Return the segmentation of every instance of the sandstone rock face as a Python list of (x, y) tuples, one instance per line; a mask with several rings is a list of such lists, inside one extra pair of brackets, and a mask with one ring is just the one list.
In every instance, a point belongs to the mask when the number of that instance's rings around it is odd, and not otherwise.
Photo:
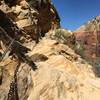
[[(66, 45), (60, 43), (55, 40), (52, 40), (46, 37), (41, 40), (41, 41), (34, 49), (27, 54), (28, 55), (31, 57), (34, 55), (38, 54), (38, 59), (40, 54), (44, 55), (46, 58), (45, 60), (41, 60), (41, 58), (40, 56), (40, 60), (34, 60), (38, 68), (36, 71), (33, 71), (27, 64), (23, 63), (21, 65), (18, 71), (17, 77), (18, 79), (18, 86), (17, 84), (18, 89), (19, 99), (22, 100), (67, 100), (65, 99), (72, 100), (99, 100), (100, 96), (100, 79), (95, 77), (95, 76), (92, 70), (92, 66), (90, 65), (85, 61), (71, 49)], [(8, 58), (1, 62), (0, 65), (3, 66), (3, 71), (2, 83), (0, 86), (0, 100), (6, 100), (9, 89), (10, 83), (12, 80), (16, 66), (17, 62), (16, 60), (11, 60), (11, 58)]]
[(22, 29), (28, 34), (29, 34), (34, 38), (38, 38), (40, 34), (41, 35), (44, 36), (46, 32), (47, 32), (52, 29), (59, 28), (60, 26), (60, 19), (56, 10), (49, 0), (42, 0), (44, 1), (38, 0), (29, 0), (31, 1), (25, 0), (15, 0), (16, 2), (17, 3), (12, 3), (12, 4), (13, 5), (9, 6), (11, 4), (10, 1), (5, 2), (2, 0), (0, 5), (0, 9), (6, 13), (7, 13), (7, 14), (13, 21), (17, 23), (18, 27)]
[[(15, 32), (13, 29), (17, 22), (18, 29), (19, 27), (22, 31), (23, 30), (20, 36), (21, 37), (16, 40), (17, 41), (26, 47), (30, 48), (30, 51), (24, 55), (27, 56), (29, 60), (31, 59), (35, 64), (38, 68), (34, 71), (28, 62), (24, 62), (20, 60), (20, 65), (15, 77), (16, 68), (18, 68), (18, 64), (19, 60), (16, 56), (15, 54), (11, 55), (8, 54), (2, 61), (0, 61), (0, 100), (9, 100), (8, 97), (12, 97), (13, 99), (12, 100), (18, 100), (18, 99), (16, 99), (16, 95), (19, 97), (19, 100), (98, 100), (100, 99), (100, 78), (96, 77), (96, 74), (99, 74), (93, 72), (93, 66), (92, 66), (84, 60), (71, 49), (70, 46), (74, 44), (74, 35), (70, 32), (66, 30), (62, 29), (55, 29), (59, 27), (59, 17), (54, 7), (50, 2), (50, 0), (28, 0), (28, 3), (24, 0), (14, 0), (16, 1), (8, 0), (1, 0), (0, 3), (0, 14), (5, 14), (2, 11), (6, 13), (4, 16), (8, 15), (9, 17), (5, 18), (0, 16), (0, 26), (3, 30), (7, 32), (10, 37), (14, 38), (14, 34), (13, 33)], [(0, 60), (1, 60), (2, 53), (7, 49), (5, 45), (3, 43), (7, 42), (7, 37), (1, 37), (3, 32), (0, 28)], [(44, 36), (46, 31), (47, 32), (45, 37), (41, 39), (39, 43), (37, 43), (34, 47), (34, 45), (33, 37), (36, 37), (40, 35)], [(17, 80), (15, 84), (14, 82), (15, 78)], [(2, 20), (3, 18), (8, 20)], [(10, 93), (9, 92), (10, 89), (12, 89)], [(9, 4), (9, 1), (13, 1), (11, 2)], [(14, 85), (14, 89), (13, 90), (13, 85)], [(6, 1), (5, 3), (2, 1)], [(14, 2), (14, 6), (13, 4), (12, 2)], [(10, 30), (12, 33), (9, 32)], [(21, 48), (20, 51), (22, 50)]]
[(75, 34), (78, 41), (83, 45), (84, 45), (85, 50), (84, 53), (84, 57), (88, 59), (99, 57), (100, 57), (100, 15), (97, 16), (97, 17), (89, 21), (84, 25), (83, 25), (75, 31)]

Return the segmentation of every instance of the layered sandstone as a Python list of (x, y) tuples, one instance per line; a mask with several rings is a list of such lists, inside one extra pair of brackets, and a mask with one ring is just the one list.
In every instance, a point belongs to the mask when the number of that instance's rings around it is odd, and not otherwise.
[[(38, 70), (34, 71), (27, 65), (28, 64), (22, 63), (18, 71), (17, 78), (18, 76), (18, 89), (19, 99), (22, 100), (66, 100), (66, 99), (70, 100), (74, 99), (72, 100), (99, 100), (100, 96), (100, 79), (95, 77), (94, 73), (92, 70), (92, 66), (90, 65), (72, 50), (72, 49), (65, 45), (60, 43), (55, 40), (52, 40), (49, 38), (44, 37), (41, 41), (34, 49), (27, 54), (28, 55), (31, 57), (37, 66)], [(15, 68), (16, 68), (17, 61), (11, 60), (11, 58), (7, 58), (2, 62), (0, 63), (2, 70), (0, 71), (1, 72), (2, 81), (0, 85), (0, 100), (6, 100), (8, 95), (7, 96), (9, 89), (10, 83), (12, 80)]]

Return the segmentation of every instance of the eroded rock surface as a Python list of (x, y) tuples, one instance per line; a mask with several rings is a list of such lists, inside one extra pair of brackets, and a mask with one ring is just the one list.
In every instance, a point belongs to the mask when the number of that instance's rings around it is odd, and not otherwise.
[[(63, 44), (59, 43), (55, 40), (51, 40), (51, 39), (44, 37), (41, 41), (34, 49), (27, 54), (28, 55), (31, 57), (32, 55), (40, 54), (49, 58), (43, 61), (40, 60), (35, 62), (38, 68), (36, 71), (33, 71), (28, 65), (24, 63), (20, 66), (17, 77), (18, 77), (18, 91), (20, 100), (39, 100), (37, 99), (46, 100), (66, 100), (66, 99), (70, 100), (74, 99), (72, 100), (99, 100), (100, 96), (100, 87), (99, 82), (100, 84), (100, 79), (95, 77), (95, 76), (92, 70), (92, 66), (90, 65), (78, 55), (71, 49), (67, 46)], [(2, 63), (0, 65), (5, 66), (3, 69), (4, 73), (5, 73), (6, 70), (6, 75), (4, 74), (3, 79), (2, 85), (0, 85), (0, 93), (1, 95), (0, 100), (4, 100), (4, 98), (7, 98), (7, 94), (9, 89), (9, 86), (13, 76), (14, 70), (16, 66), (16, 61), (13, 61), (9, 59), (7, 59)], [(61, 54), (62, 50), (65, 51), (65, 54)], [(75, 56), (78, 59), (74, 59)], [(39, 55), (38, 55), (38, 59), (39, 59)], [(40, 59), (41, 57), (41, 55), (40, 55)]]

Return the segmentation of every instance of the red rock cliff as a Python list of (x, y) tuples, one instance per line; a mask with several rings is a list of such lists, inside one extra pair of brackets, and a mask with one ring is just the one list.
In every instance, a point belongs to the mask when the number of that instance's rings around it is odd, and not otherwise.
[(83, 25), (75, 31), (75, 36), (76, 34), (77, 42), (78, 40), (80, 44), (81, 43), (84, 47), (84, 57), (88, 59), (89, 57), (90, 59), (93, 58), (100, 57), (100, 15), (95, 18), (89, 21), (84, 25)]

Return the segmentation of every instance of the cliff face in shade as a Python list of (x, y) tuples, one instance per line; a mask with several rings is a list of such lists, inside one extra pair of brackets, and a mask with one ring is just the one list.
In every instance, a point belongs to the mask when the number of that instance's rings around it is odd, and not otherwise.
[(75, 31), (75, 36), (76, 34), (77, 41), (83, 45), (85, 50), (84, 51), (84, 57), (88, 59), (89, 57), (90, 59), (93, 58), (100, 57), (100, 15), (99, 15), (93, 19), (89, 21), (85, 24), (83, 25)]
[(6, 13), (13, 21), (17, 23), (18, 27), (22, 29), (28, 34), (29, 34), (34, 38), (38, 38), (41, 33), (42, 36), (46, 35), (44, 34), (50, 30), (55, 29), (60, 27), (60, 19), (58, 14), (54, 6), (52, 5), (50, 0), (14, 0), (16, 1), (8, 0), (4, 0), (7, 2), (3, 2), (3, 0), (1, 0), (0, 9)]

